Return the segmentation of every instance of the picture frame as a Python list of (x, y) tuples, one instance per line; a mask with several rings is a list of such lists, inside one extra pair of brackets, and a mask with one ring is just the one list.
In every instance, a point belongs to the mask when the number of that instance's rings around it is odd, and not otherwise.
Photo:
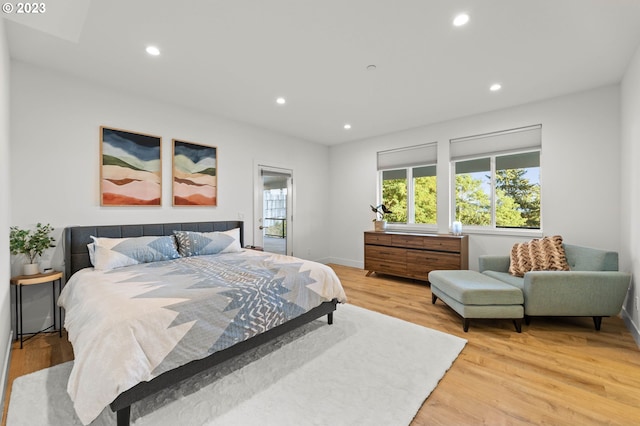
[(204, 145), (196, 143), (172, 139), (172, 172), (173, 206), (217, 206), (217, 147)]
[(100, 206), (161, 206), (162, 196), (162, 178), (161, 137), (119, 129), (101, 126), (100, 131)]

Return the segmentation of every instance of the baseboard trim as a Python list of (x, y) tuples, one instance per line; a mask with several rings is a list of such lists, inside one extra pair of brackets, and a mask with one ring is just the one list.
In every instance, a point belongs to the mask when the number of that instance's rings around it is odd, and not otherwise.
[(633, 322), (632, 318), (624, 307), (621, 312), (621, 316), (626, 326), (631, 333), (635, 341), (640, 349), (640, 331), (637, 325)]
[(7, 349), (6, 353), (4, 357), (4, 362), (2, 372), (2, 379), (1, 377), (2, 389), (0, 403), (0, 413), (4, 413), (4, 406), (7, 389), (10, 363), (12, 350), (13, 336), (14, 334), (12, 329), (9, 335), (9, 340), (7, 345)]
[(328, 258), (328, 263), (332, 263), (341, 265), (346, 266), (362, 269), (364, 268), (364, 262), (362, 261), (358, 261), (347, 259), (332, 257)]

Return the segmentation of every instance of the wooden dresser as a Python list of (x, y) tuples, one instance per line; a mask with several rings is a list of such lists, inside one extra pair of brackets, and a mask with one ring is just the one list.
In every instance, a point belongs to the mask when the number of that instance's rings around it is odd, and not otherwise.
[(429, 272), (433, 270), (449, 270), (468, 269), (468, 235), (456, 236), (444, 234), (425, 234), (369, 231), (364, 233), (364, 250), (365, 254), (364, 267), (368, 271), (367, 276), (375, 272), (417, 279), (427, 281)]

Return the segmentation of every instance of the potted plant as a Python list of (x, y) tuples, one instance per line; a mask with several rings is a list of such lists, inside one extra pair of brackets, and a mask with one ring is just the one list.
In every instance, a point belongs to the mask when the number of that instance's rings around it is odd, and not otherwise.
[(35, 230), (31, 230), (21, 229), (15, 226), (10, 228), (10, 253), (16, 255), (23, 254), (29, 259), (29, 263), (23, 266), (23, 275), (31, 275), (39, 273), (39, 268), (36, 262), (37, 258), (41, 256), (46, 249), (54, 247), (55, 239), (49, 235), (54, 229), (50, 224), (44, 225), (37, 223)]
[(384, 219), (385, 214), (393, 213), (383, 204), (376, 206), (370, 205), (371, 210), (376, 214), (373, 220), (374, 224), (374, 231), (385, 231), (387, 223)]

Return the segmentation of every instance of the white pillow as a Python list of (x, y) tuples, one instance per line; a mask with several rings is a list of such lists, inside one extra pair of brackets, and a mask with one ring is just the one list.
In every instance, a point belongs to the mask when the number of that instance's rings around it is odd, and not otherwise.
[[(95, 243), (89, 243), (91, 244), (87, 244), (87, 247), (91, 264), (95, 266)], [(92, 237), (90, 238), (94, 238), (96, 237)]]

